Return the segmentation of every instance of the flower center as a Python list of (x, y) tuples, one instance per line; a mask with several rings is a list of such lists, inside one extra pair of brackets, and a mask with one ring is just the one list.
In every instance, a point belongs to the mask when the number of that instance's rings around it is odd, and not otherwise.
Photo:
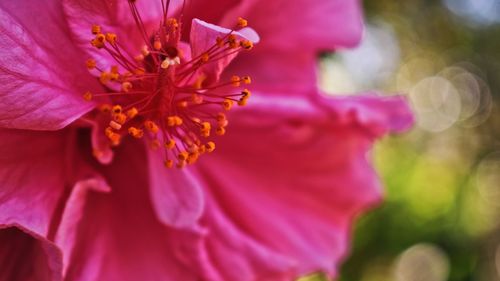
[[(96, 60), (90, 59), (86, 61), (87, 68), (98, 77), (105, 90), (100, 93), (86, 92), (83, 96), (86, 101), (95, 100), (100, 104), (93, 113), (97, 120), (106, 124), (103, 134), (111, 146), (118, 146), (123, 138), (128, 136), (139, 139), (145, 138), (150, 148), (164, 154), (165, 166), (169, 168), (176, 166), (180, 168), (197, 161), (199, 155), (215, 150), (215, 141), (211, 138), (213, 134), (221, 136), (226, 133), (228, 122), (225, 112), (230, 110), (234, 104), (244, 106), (250, 96), (250, 90), (239, 87), (245, 84), (251, 84), (251, 79), (247, 76), (233, 76), (227, 81), (207, 81), (207, 72), (208, 66), (244, 50), (250, 50), (253, 46), (253, 42), (237, 36), (234, 29), (215, 38), (212, 45), (202, 52), (191, 57), (186, 50), (188, 45), (181, 41), (182, 22), (176, 17), (167, 18), (169, 4), (162, 3), (164, 17), (161, 21), (158, 29), (152, 34), (147, 33), (134, 1), (128, 0), (129, 5), (144, 44), (134, 57), (129, 54), (123, 44), (115, 33), (102, 31), (99, 25), (92, 26), (91, 31), (94, 37), (91, 41), (91, 45), (113, 58), (114, 64), (101, 68)], [(237, 26), (243, 29), (247, 24), (246, 19), (238, 18)]]

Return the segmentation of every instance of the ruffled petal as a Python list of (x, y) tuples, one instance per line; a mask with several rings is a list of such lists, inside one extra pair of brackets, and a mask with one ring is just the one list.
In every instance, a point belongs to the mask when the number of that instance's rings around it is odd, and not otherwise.
[(61, 253), (54, 244), (43, 238), (17, 225), (4, 225), (0, 224), (0, 280), (11, 281), (57, 281), (62, 280), (61, 269)]
[(246, 0), (233, 9), (227, 12), (219, 24), (223, 26), (233, 26), (236, 18), (241, 16), (247, 19), (252, 27), (258, 32), (262, 39), (261, 49), (272, 48), (282, 50), (292, 50), (296, 52), (316, 52), (320, 50), (333, 50), (340, 47), (352, 47), (359, 43), (363, 30), (363, 20), (361, 6), (359, 0), (298, 0), (291, 3), (286, 0), (267, 1), (263, 0)]
[(231, 220), (232, 214), (226, 214), (224, 209), (208, 194), (207, 205), (206, 211), (202, 223), (208, 225), (210, 230), (209, 235), (207, 235), (206, 242), (213, 265), (217, 268), (224, 280), (248, 280), (271, 281), (286, 281), (293, 280), (296, 275), (294, 268), (297, 265), (295, 260), (271, 249), (247, 233)]
[(63, 195), (68, 175), (66, 168), (70, 166), (67, 162), (66, 145), (70, 146), (76, 144), (69, 141), (64, 132), (40, 132), (6, 129), (0, 129), (0, 137), (2, 144), (0, 148), (0, 225), (18, 224), (41, 236), (48, 236), (52, 218)]
[(268, 1), (260, 0), (223, 0), (214, 5), (210, 1), (192, 0), (186, 6), (182, 17), (189, 23), (190, 19), (195, 18), (229, 28), (236, 27), (237, 17), (243, 17), (249, 21), (249, 25), (256, 30), (261, 37), (263, 42), (260, 48), (269, 49), (289, 50), (293, 53), (302, 52), (315, 53), (320, 50), (331, 50), (341, 47), (352, 47), (359, 43), (363, 30), (363, 22), (361, 5), (359, 0), (302, 0), (294, 1), (293, 5), (285, 0)]
[[(9, 1), (5, 1), (0, 4), (0, 47), (5, 53), (0, 63), (0, 127), (41, 130), (54, 130), (64, 127), (91, 109), (92, 105), (84, 101), (81, 97), (85, 90), (96, 85), (94, 81), (84, 68), (84, 61), (80, 52), (73, 44), (67, 28), (59, 1), (48, 1), (42, 2), (30, 0), (20, 3)], [(39, 9), (44, 9), (41, 14)]]
[(324, 95), (316, 95), (314, 96), (318, 104), (336, 116), (339, 121), (344, 123), (355, 122), (369, 131), (376, 136), (380, 136), (388, 132), (403, 132), (411, 128), (415, 120), (407, 100), (404, 96), (381, 96), (376, 93), (364, 93), (359, 95), (346, 97), (339, 96), (335, 97)]
[[(76, 186), (65, 207), (62, 220), (56, 237), (56, 242), (66, 256), (65, 280), (145, 280), (199, 280), (201, 275), (208, 280), (220, 280), (211, 266), (203, 246), (204, 231), (198, 227), (182, 230), (177, 230), (166, 226), (158, 220), (148, 193), (149, 178), (145, 166), (145, 151), (130, 143), (124, 143), (117, 149), (113, 163), (101, 170), (104, 176), (103, 180), (98, 179), (82, 182)], [(111, 192), (106, 186), (111, 186)]]
[[(193, 58), (198, 57), (215, 45), (216, 45), (216, 38), (223, 38), (232, 31), (197, 19), (193, 19), (191, 27), (190, 40), (191, 49)], [(199, 71), (206, 75), (206, 83), (209, 85), (219, 80), (219, 77), (222, 72), (238, 54), (232, 50), (228, 50), (222, 53), (218, 53), (215, 61), (212, 61), (201, 67)], [(259, 37), (255, 32), (248, 28), (241, 33), (236, 31), (231, 33), (236, 36), (238, 40), (250, 40), (255, 43), (259, 41)]]
[[(348, 250), (350, 229), (356, 216), (380, 201), (381, 197), (380, 183), (372, 167), (369, 155), (373, 142), (380, 134), (373, 134), (371, 127), (375, 123), (361, 122), (355, 118), (346, 123), (342, 110), (335, 115), (317, 101), (284, 97), (278, 100), (277, 96), (264, 98), (257, 93), (248, 108), (237, 112), (230, 118), (233, 122), (226, 136), (218, 142), (218, 152), (199, 162), (200, 175), (204, 178), (206, 192), (215, 199), (217, 212), (227, 215), (221, 219), (208, 214), (203, 221), (209, 229), (225, 228), (227, 232), (240, 233), (232, 237), (219, 232), (214, 232), (212, 252), (221, 251), (220, 247), (233, 250), (231, 255), (247, 259), (244, 268), (252, 268), (253, 272), (241, 271), (247, 273), (238, 280), (253, 280), (254, 276), (265, 276), (269, 266), (256, 267), (256, 255), (247, 255), (245, 251), (236, 250), (242, 239), (253, 239), (270, 255), (278, 254), (292, 261), (289, 269), (282, 274), (291, 272), (298, 276), (316, 271), (323, 271), (335, 276), (337, 266)], [(379, 106), (378, 116), (387, 115), (387, 119), (379, 118), (373, 122), (392, 122), (396, 116), (389, 106)], [(218, 264), (221, 272), (233, 273), (233, 266), (230, 262)], [(393, 128), (389, 123), (378, 127)], [(391, 105), (406, 106), (400, 102)]]

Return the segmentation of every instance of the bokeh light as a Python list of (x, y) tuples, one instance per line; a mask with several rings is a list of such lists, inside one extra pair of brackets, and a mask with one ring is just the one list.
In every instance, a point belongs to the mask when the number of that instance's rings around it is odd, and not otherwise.
[(434, 245), (421, 243), (413, 246), (402, 253), (395, 262), (394, 277), (395, 281), (445, 281), (448, 279), (449, 271), (449, 263), (448, 258), (444, 252), (441, 249)]

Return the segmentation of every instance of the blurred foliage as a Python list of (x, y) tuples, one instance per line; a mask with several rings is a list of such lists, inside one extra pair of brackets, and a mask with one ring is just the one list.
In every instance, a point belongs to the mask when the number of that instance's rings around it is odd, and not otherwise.
[[(383, 22), (394, 33), (399, 49), (399, 64), (391, 74), (375, 84), (380, 90), (407, 93), (412, 101), (419, 120), (430, 118), (430, 124), (418, 123), (412, 131), (402, 136), (386, 138), (375, 147), (374, 154), (376, 165), (386, 188), (386, 201), (371, 213), (361, 219), (355, 229), (352, 253), (341, 268), (340, 281), (409, 281), (418, 280), (433, 281), (500, 280), (498, 270), (500, 263), (500, 231), (499, 227), (500, 207), (500, 152), (500, 120), (498, 108), (500, 100), (500, 27), (498, 23), (480, 24), (453, 12), (447, 1), (425, 0), (374, 0), (365, 2), (367, 22)], [(414, 97), (416, 84), (428, 77), (442, 77), (458, 82), (449, 73), (458, 69), (450, 66), (458, 66), (462, 78), (473, 78), (473, 85), (479, 85), (481, 104), (464, 116), (464, 111), (469, 109), (475, 100), (460, 96), (458, 100), (461, 112), (446, 127), (436, 128), (428, 127), (450, 112), (444, 104), (441, 115), (425, 116), (427, 108), (419, 111), (422, 99)], [(468, 94), (469, 87), (460, 88), (460, 83), (449, 84), (457, 88), (451, 93)], [(484, 12), (487, 6), (478, 8), (477, 13)], [(468, 0), (454, 0), (463, 3)], [(325, 280), (319, 277), (311, 280)]]

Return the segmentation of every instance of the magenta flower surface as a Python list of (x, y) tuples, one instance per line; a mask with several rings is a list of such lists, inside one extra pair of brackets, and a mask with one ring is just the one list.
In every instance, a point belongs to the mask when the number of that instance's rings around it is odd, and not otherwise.
[(122, 1), (62, 0), (27, 1), (3, 1), (0, 5), (0, 198), (0, 280), (252, 280), (265, 281), (290, 280), (315, 271), (322, 271), (334, 277), (339, 263), (348, 250), (350, 228), (354, 217), (380, 200), (381, 190), (368, 154), (374, 141), (386, 133), (404, 130), (412, 124), (412, 115), (401, 97), (381, 98), (374, 94), (357, 97), (334, 98), (325, 96), (317, 89), (316, 64), (319, 51), (353, 46), (361, 39), (362, 19), (359, 2), (355, 0), (272, 0), (168, 1), (152, 0)]

